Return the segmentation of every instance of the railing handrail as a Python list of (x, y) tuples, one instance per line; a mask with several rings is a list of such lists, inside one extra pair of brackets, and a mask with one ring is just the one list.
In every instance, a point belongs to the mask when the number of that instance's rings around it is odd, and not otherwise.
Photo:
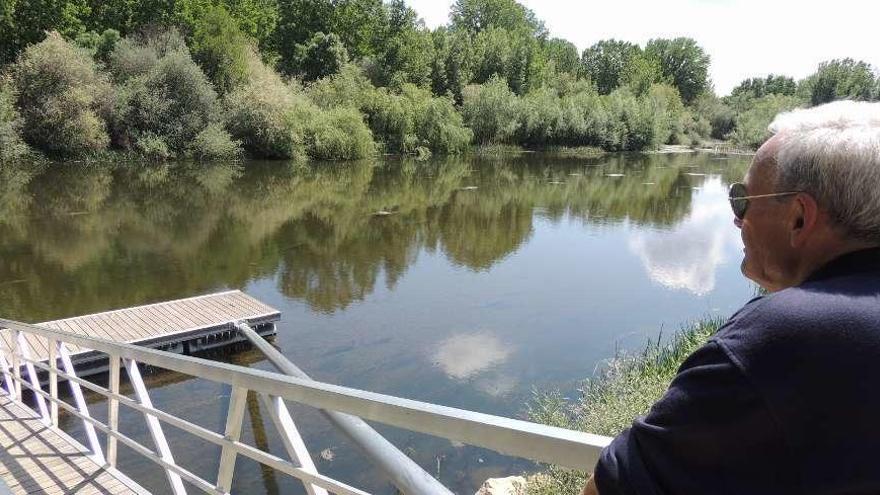
[(273, 372), (259, 370), (97, 338), (0, 318), (0, 327), (41, 336), (157, 367), (286, 399), (320, 409), (339, 411), (368, 420), (486, 448), (505, 454), (576, 469), (591, 469), (597, 460), (599, 453), (612, 439), (607, 437), (550, 426), (402, 398), (320, 382), (300, 379)]

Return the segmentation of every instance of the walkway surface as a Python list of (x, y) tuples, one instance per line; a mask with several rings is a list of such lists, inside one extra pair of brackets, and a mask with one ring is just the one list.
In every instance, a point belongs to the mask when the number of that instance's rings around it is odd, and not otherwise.
[[(188, 337), (206, 334), (224, 329), (233, 321), (244, 321), (253, 326), (276, 321), (281, 318), (277, 310), (238, 290), (116, 310), (42, 323), (37, 325), (73, 333), (121, 342), (152, 346), (167, 342), (182, 341)], [(27, 334), (26, 339), (31, 357), (41, 361), (48, 360), (49, 355), (46, 339)], [(11, 332), (3, 330), (0, 334), (0, 345), (8, 349), (13, 349)], [(76, 346), (70, 344), (67, 349), (73, 355), (84, 351)]]
[(114, 469), (103, 467), (89, 457), (86, 448), (63, 433), (42, 423), (37, 413), (21, 404), (14, 403), (8, 395), (0, 395), (0, 482), (0, 493), (24, 494), (37, 493), (50, 495), (55, 494), (149, 494), (144, 489)]

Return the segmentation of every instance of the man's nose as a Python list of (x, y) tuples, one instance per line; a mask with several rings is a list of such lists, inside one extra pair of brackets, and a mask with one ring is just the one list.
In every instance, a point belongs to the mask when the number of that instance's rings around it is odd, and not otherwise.
[(742, 227), (742, 223), (743, 223), (741, 219), (735, 217), (733, 221), (733, 222), (736, 227), (741, 229)]

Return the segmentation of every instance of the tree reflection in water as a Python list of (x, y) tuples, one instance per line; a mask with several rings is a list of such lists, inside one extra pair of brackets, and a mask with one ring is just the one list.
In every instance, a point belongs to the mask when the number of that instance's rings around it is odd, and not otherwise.
[[(396, 160), (333, 164), (282, 163), (121, 165), (68, 164), (50, 167), (7, 165), (0, 167), (0, 296), (5, 316), (35, 321), (189, 295), (223, 287), (241, 287), (254, 280), (275, 276), (284, 295), (305, 301), (316, 311), (333, 312), (365, 298), (381, 283), (392, 289), (421, 251), (443, 253), (450, 261), (469, 270), (484, 271), (519, 249), (532, 235), (535, 216), (556, 222), (568, 216), (597, 225), (627, 222), (664, 229), (681, 220), (691, 208), (692, 187), (700, 184), (700, 177), (687, 175), (694, 160), (693, 155), (617, 155), (587, 159), (545, 154), (517, 154), (494, 157), (451, 157), (423, 163)], [(726, 175), (739, 178), (741, 170), (731, 171), (728, 162), (716, 162)]]

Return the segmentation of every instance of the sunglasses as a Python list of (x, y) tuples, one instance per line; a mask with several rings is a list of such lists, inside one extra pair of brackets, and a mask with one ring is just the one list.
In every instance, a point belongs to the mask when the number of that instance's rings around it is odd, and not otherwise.
[(750, 200), (764, 198), (779, 197), (798, 194), (800, 191), (785, 192), (748, 196), (745, 184), (741, 183), (731, 183), (729, 190), (729, 201), (735, 217), (739, 220), (743, 220), (748, 208)]

